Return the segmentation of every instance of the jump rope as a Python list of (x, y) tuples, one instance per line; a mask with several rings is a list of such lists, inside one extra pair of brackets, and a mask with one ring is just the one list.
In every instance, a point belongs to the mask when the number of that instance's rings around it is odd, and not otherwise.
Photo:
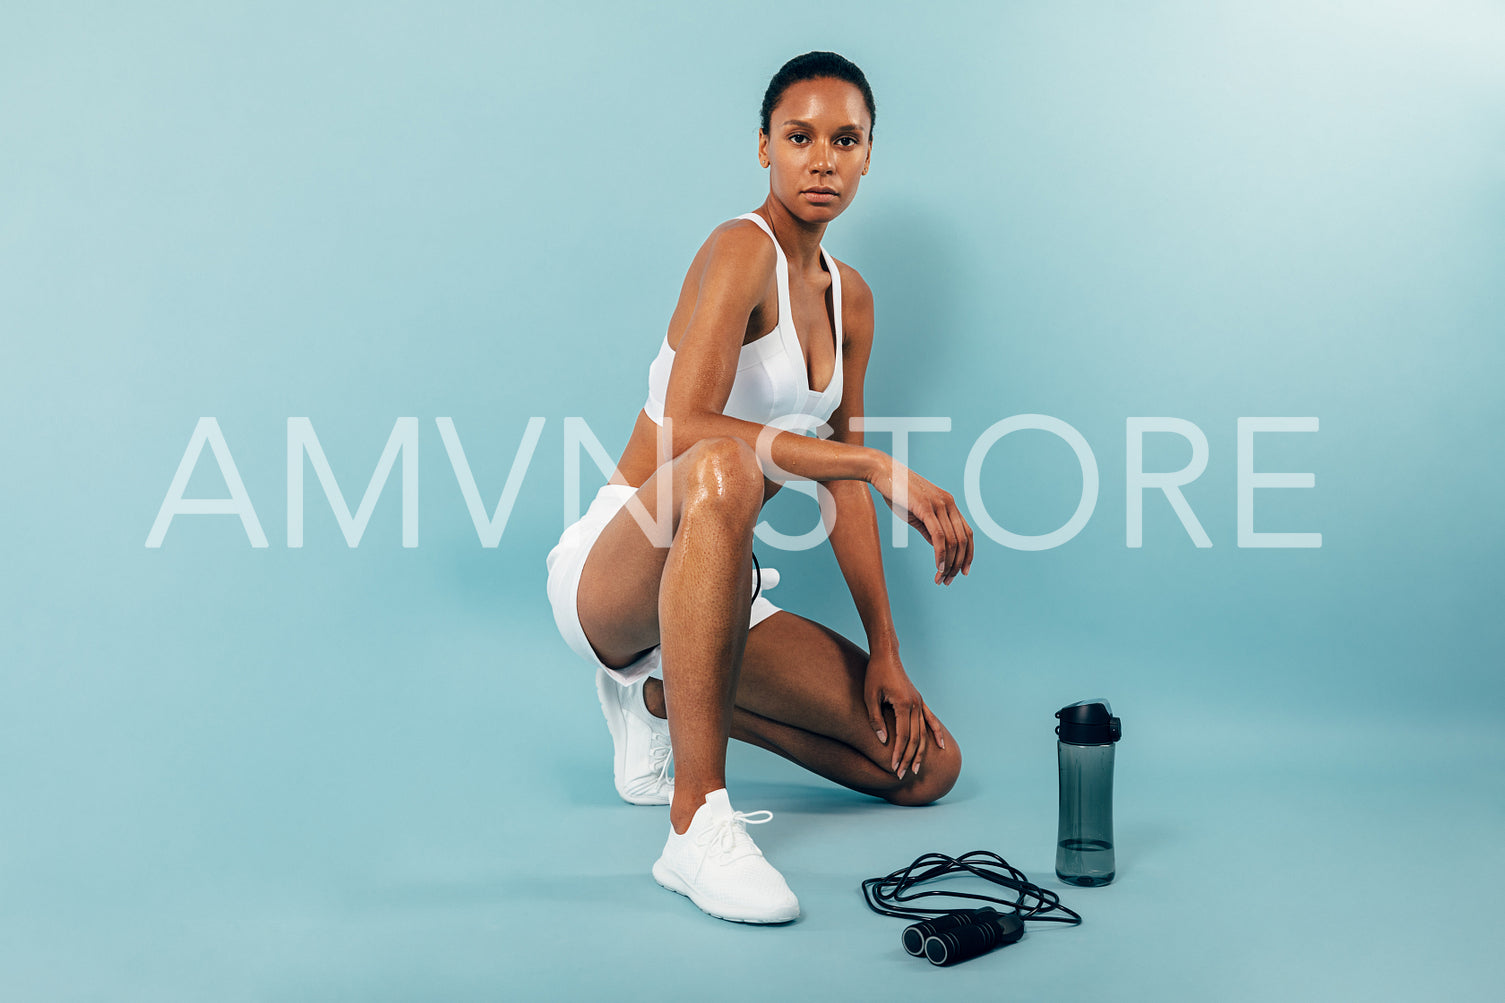
[[(1061, 903), (1058, 895), (1029, 881), (1025, 874), (991, 851), (975, 850), (956, 858), (937, 853), (926, 853), (907, 866), (887, 875), (864, 880), (861, 887), (868, 907), (879, 914), (920, 921), (904, 930), (901, 940), (906, 951), (939, 966), (950, 966), (1018, 941), (1023, 935), (1025, 921), (1080, 925), (1082, 916)], [(915, 886), (946, 876), (964, 872), (1017, 893), (1012, 899), (943, 889), (915, 890)], [(926, 908), (906, 904), (936, 896), (992, 903), (981, 908), (957, 909)]]

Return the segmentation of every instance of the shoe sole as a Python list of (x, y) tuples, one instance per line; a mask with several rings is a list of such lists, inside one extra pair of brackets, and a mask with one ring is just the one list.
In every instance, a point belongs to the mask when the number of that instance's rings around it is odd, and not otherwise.
[(733, 914), (732, 910), (696, 894), (677, 874), (659, 859), (652, 868), (652, 873), (656, 881), (662, 886), (686, 897), (702, 911), (714, 917), (727, 921), (758, 925), (774, 925), (788, 923), (798, 918), (799, 912), (797, 905), (792, 915), (769, 918), (756, 918)]
[(622, 688), (604, 672), (597, 671), (596, 684), (599, 703), (606, 721), (613, 745), (613, 783), (619, 795), (625, 802), (636, 805), (655, 806), (668, 805), (672, 800), (667, 797), (633, 797), (623, 792), (622, 777), (625, 767), (619, 751), (625, 747), (625, 722), (622, 716), (628, 713), (621, 705), (619, 697)]

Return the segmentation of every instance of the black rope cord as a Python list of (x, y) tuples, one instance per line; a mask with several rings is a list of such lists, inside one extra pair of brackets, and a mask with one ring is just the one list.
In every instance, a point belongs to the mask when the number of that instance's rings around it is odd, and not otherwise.
[[(937, 853), (924, 854), (909, 865), (885, 876), (866, 879), (861, 885), (868, 908), (879, 914), (917, 920), (933, 918), (960, 911), (956, 905), (949, 909), (912, 906), (905, 903), (937, 896), (971, 900), (1003, 906), (1015, 912), (1021, 920), (1079, 925), (1082, 921), (1081, 915), (1063, 905), (1056, 893), (1030, 882), (1025, 874), (991, 851), (975, 850), (956, 858)], [(959, 891), (934, 889), (915, 892), (914, 886), (954, 873), (967, 873), (1018, 893), (1011, 899)]]
[(752, 558), (755, 568), (756, 587), (752, 599), (754, 603), (761, 591), (761, 569), (755, 552), (752, 552)]

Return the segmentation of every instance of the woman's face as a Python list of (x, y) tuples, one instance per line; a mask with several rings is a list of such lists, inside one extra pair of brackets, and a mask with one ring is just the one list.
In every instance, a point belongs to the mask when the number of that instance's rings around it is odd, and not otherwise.
[(762, 165), (770, 168), (770, 191), (794, 217), (813, 223), (830, 221), (840, 214), (855, 197), (861, 176), (867, 172), (871, 152), (870, 117), (861, 91), (851, 83), (833, 78), (819, 78), (796, 83), (787, 88), (770, 115), (770, 133), (759, 132), (759, 158)]

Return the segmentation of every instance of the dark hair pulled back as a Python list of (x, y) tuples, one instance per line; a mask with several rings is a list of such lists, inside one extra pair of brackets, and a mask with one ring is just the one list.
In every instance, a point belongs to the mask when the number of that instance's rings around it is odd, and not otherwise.
[(770, 131), (770, 120), (773, 109), (789, 87), (803, 81), (824, 78), (833, 78), (847, 82), (858, 88), (864, 98), (870, 117), (869, 137), (876, 122), (875, 100), (867, 80), (860, 68), (839, 54), (827, 51), (811, 51), (793, 58), (784, 64), (772, 78), (764, 95), (761, 110), (761, 128), (765, 134)]

